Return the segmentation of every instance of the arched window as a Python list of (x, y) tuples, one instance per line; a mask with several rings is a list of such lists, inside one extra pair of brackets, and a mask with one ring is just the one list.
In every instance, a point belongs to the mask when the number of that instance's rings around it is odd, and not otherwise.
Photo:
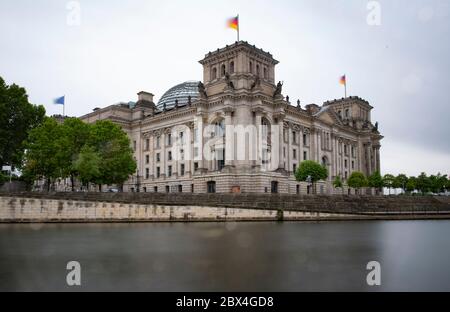
[(345, 109), (345, 118), (348, 118), (349, 116), (349, 109)]
[(267, 69), (265, 66), (263, 71), (264, 71), (263, 75), (264, 73), (264, 79), (268, 79)]
[(322, 166), (327, 167), (328, 165), (328, 160), (326, 156), (325, 156), (323, 157), (322, 158)]
[(253, 73), (253, 64), (250, 60), (249, 65), (249, 72), (252, 73)]
[(217, 78), (217, 68), (215, 67), (213, 67), (211, 76), (211, 80), (213, 80)]
[(260, 66), (258, 65), (256, 65), (256, 75), (259, 76), (260, 76)]
[(230, 63), (230, 73), (233, 74), (234, 72), (234, 63), (232, 60)]
[(224, 63), (221, 67), (221, 75), (222, 77), (225, 76), (226, 72), (226, 68)]

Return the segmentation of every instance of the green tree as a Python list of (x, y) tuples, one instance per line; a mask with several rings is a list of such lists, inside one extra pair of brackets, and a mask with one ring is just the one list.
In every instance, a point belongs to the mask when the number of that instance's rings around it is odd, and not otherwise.
[(74, 180), (79, 174), (79, 173), (75, 164), (80, 155), (81, 150), (86, 146), (90, 136), (90, 125), (77, 118), (67, 118), (61, 126), (61, 134), (57, 142), (59, 146), (59, 150), (56, 156), (61, 168), (62, 178), (69, 177), (71, 178), (72, 191), (74, 191)]
[(0, 76), (0, 165), (10, 164), (14, 167), (21, 167), (24, 151), (24, 143), (31, 129), (35, 128), (43, 122), (45, 115), (45, 108), (42, 106), (36, 106), (29, 103), (27, 94), (25, 89), (15, 84), (7, 86), (5, 82)]
[(58, 139), (60, 136), (60, 125), (52, 118), (47, 117), (42, 125), (31, 130), (28, 138), (25, 144), (26, 148), (24, 173), (27, 178), (33, 181), (38, 179), (45, 178), (47, 182), (47, 191), (50, 191), (50, 183), (53, 178), (61, 177), (61, 169), (56, 156), (59, 151)]
[(429, 177), (430, 183), (430, 190), (434, 193), (439, 193), (444, 192), (446, 186), (447, 180), (447, 175), (442, 175), (439, 173), (436, 175), (432, 175)]
[(93, 147), (85, 145), (81, 150), (76, 161), (74, 163), (74, 170), (76, 170), (79, 178), (83, 185), (88, 185), (89, 182), (94, 182), (94, 183), (99, 181), (101, 177), (100, 166), (101, 168), (101, 158), (99, 154), (95, 151)]
[(383, 179), (379, 171), (375, 171), (373, 174), (368, 177), (368, 186), (376, 189), (379, 190), (384, 186), (383, 181)]
[(416, 189), (420, 191), (423, 194), (425, 194), (431, 191), (432, 186), (432, 182), (428, 176), (423, 172), (417, 177), (416, 184)]
[(305, 161), (301, 162), (295, 173), (295, 177), (297, 181), (307, 181), (309, 176), (313, 185), (313, 192), (316, 193), (316, 182), (320, 180), (325, 180), (328, 176), (328, 172), (327, 168), (314, 161), (310, 160)]
[(385, 174), (383, 178), (383, 186), (387, 188), (388, 188), (389, 192), (389, 196), (390, 195), (390, 191), (392, 187), (394, 187), (395, 176), (394, 176), (390, 174)]
[(359, 188), (368, 186), (368, 181), (366, 177), (363, 172), (354, 171), (350, 176), (347, 182), (350, 188), (351, 187), (357, 189), (359, 192)]
[(339, 175), (337, 175), (334, 180), (333, 182), (333, 186), (336, 188), (341, 188), (342, 193), (343, 191), (343, 184), (341, 179)]
[(108, 120), (103, 120), (95, 123), (91, 128), (90, 137), (88, 141), (88, 145), (93, 147), (95, 152), (97, 152), (101, 159), (100, 170), (101, 173), (95, 183), (99, 185), (99, 189), (101, 192), (101, 184), (116, 184), (121, 185), (137, 170), (136, 162), (133, 156), (133, 152), (130, 146), (130, 141), (126, 133), (119, 126)]
[(409, 176), (408, 181), (406, 185), (406, 191), (409, 193), (414, 192), (412, 191), (416, 190), (416, 180), (418, 180), (414, 177), (410, 177)]
[(408, 181), (408, 177), (404, 174), (399, 174), (399, 175), (395, 177), (395, 183), (394, 183), (396, 187), (400, 188), (404, 191), (402, 192), (406, 192), (406, 188)]

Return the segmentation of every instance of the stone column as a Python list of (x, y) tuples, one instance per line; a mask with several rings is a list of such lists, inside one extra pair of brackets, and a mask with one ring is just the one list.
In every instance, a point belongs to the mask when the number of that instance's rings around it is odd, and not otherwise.
[(370, 142), (368, 142), (366, 147), (367, 163), (367, 175), (370, 175), (372, 171), (371, 154), (371, 146)]
[(304, 129), (301, 125), (300, 127), (299, 134), (299, 152), (298, 163), (300, 164), (303, 160), (303, 151), (304, 153), (303, 145), (304, 147), (303, 138), (303, 133)]
[(284, 159), (283, 150), (285, 146), (284, 143), (284, 115), (283, 117), (279, 116), (278, 118), (279, 136), (279, 157), (278, 168), (281, 169), (286, 169), (284, 165)]
[(161, 146), (160, 155), (160, 170), (161, 178), (165, 178), (166, 176), (166, 160), (167, 154), (166, 156), (166, 151), (165, 144), (166, 146), (165, 137), (165, 132), (164, 130), (161, 134), (160, 141)]
[(256, 109), (254, 110), (255, 116), (256, 138), (256, 161), (254, 161), (254, 166), (256, 166), (261, 167), (262, 163), (262, 150), (263, 146), (262, 141), (263, 143), (262, 132), (262, 125), (261, 127), (263, 110), (261, 109)]
[(311, 160), (315, 160), (316, 158), (316, 129), (313, 127), (310, 128), (309, 141), (309, 154), (310, 152), (309, 159)]
[(196, 117), (197, 128), (198, 134), (198, 139), (197, 143), (198, 151), (198, 159), (195, 160), (198, 162), (198, 171), (203, 172), (207, 171), (203, 147), (204, 149), (204, 141), (205, 143), (204, 134), (204, 129), (205, 127), (203, 115), (202, 113), (198, 113)]
[(332, 179), (332, 176), (336, 176), (336, 168), (335, 170), (336, 165), (336, 161), (335, 146), (335, 137), (334, 133), (332, 133), (330, 134), (331, 140), (331, 148), (332, 152), (330, 173), (329, 174)]
[(292, 130), (291, 125), (289, 122), (287, 129), (286, 127), (288, 143), (286, 149), (286, 155), (287, 159), (286, 160), (286, 164), (287, 168), (284, 168), (289, 172), (291, 172), (293, 167), (292, 166), (292, 158), (291, 154), (292, 150)]
[(377, 146), (376, 151), (376, 155), (377, 163), (376, 170), (379, 172), (381, 172), (380, 159), (380, 146)]
[(232, 117), (233, 109), (231, 108), (225, 108), (224, 113), (225, 111), (225, 167), (228, 167), (228, 170), (234, 163), (234, 130), (232, 122)]

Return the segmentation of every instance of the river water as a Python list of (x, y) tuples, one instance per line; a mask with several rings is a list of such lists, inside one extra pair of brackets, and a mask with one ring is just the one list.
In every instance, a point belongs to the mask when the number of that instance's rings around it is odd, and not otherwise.
[[(0, 224), (0, 291), (68, 291), (236, 291), (450, 291), (450, 221), (360, 221), (356, 222), (212, 223), (147, 223), (111, 224)], [(69, 287), (66, 281), (67, 270), (66, 266), (69, 261), (79, 261), (81, 268), (81, 286)], [(368, 286), (366, 278), (369, 271), (366, 267), (372, 260), (381, 264), (381, 286)]]

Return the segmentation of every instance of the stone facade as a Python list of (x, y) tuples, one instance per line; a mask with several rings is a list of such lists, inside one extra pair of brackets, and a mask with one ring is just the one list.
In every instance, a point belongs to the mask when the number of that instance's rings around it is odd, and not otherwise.
[(137, 171), (124, 186), (124, 191), (155, 192), (184, 192), (255, 193), (272, 192), (305, 194), (308, 190), (306, 183), (296, 182), (293, 173), (302, 160), (314, 160), (329, 168), (329, 179), (318, 186), (319, 193), (343, 192), (332, 188), (331, 182), (338, 174), (345, 181), (353, 171), (360, 171), (368, 175), (380, 169), (380, 141), (382, 137), (371, 121), (372, 106), (366, 101), (358, 97), (350, 97), (326, 102), (321, 106), (312, 103), (302, 108), (299, 101), (292, 106), (288, 96), (283, 96), (281, 83), (275, 83), (275, 67), (278, 63), (271, 54), (240, 40), (234, 44), (207, 54), (200, 62), (203, 66), (203, 82), (187, 83), (177, 86), (164, 95), (157, 106), (153, 101), (153, 93), (140, 92), (136, 103), (123, 103), (96, 110), (80, 118), (86, 122), (91, 123), (103, 119), (109, 119), (120, 125), (129, 135), (138, 166)]

